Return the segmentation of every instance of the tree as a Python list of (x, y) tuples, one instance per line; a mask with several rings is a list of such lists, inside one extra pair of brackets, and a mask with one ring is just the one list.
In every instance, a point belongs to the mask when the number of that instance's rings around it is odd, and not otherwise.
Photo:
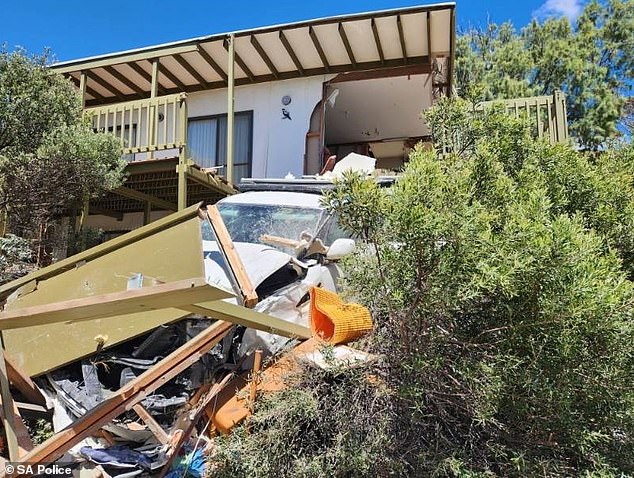
[(483, 30), (472, 29), (460, 36), (457, 43), (456, 80), (458, 94), (476, 100), (502, 99), (535, 95), (550, 95), (557, 89), (562, 89), (566, 95), (571, 133), (584, 148), (595, 149), (619, 133), (617, 127), (623, 113), (624, 100), (631, 94), (634, 81), (634, 0), (610, 0), (601, 3), (594, 0), (586, 6), (573, 29), (567, 18), (549, 19), (542, 23), (535, 20), (518, 32), (509, 22), (501, 25), (490, 24)]
[[(632, 264), (633, 146), (621, 148), (600, 156), (579, 152), (566, 144), (551, 145), (533, 138), (525, 119), (508, 117), (498, 108), (475, 113), (463, 99), (444, 99), (426, 117), (434, 136), (436, 151), (415, 148), (403, 174), (389, 190), (380, 188), (375, 181), (351, 174), (324, 196), (325, 204), (340, 217), (341, 225), (360, 239), (358, 251), (345, 262), (345, 293), (371, 308), (375, 322), (374, 334), (356, 347), (365, 347), (381, 359), (362, 372), (338, 373), (333, 392), (333, 379), (308, 370), (296, 389), (260, 404), (263, 415), (251, 422), (248, 435), (243, 429), (221, 442), (214, 476), (246, 476), (264, 462), (270, 475), (297, 476), (622, 476), (634, 473), (634, 340)], [(375, 408), (387, 396), (387, 405)]]
[(10, 52), (4, 46), (0, 51), (0, 211), (8, 214), (9, 230), (21, 237), (40, 240), (47, 235), (47, 229), (51, 223), (74, 209), (80, 209), (86, 200), (121, 184), (124, 163), (121, 159), (121, 146), (115, 138), (106, 134), (93, 132), (92, 127), (82, 119), (82, 107), (79, 95), (71, 82), (47, 67), (48, 55), (29, 56), (23, 51)]

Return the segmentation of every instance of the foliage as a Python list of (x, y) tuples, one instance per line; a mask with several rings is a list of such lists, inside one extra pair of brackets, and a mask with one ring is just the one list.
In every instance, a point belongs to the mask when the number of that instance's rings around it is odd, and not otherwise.
[[(369, 181), (365, 189), (348, 187), (360, 179), (349, 178), (327, 198), (332, 208), (345, 216), (369, 218), (365, 225), (350, 230), (375, 241), (384, 280), (367, 281), (378, 272), (379, 262), (364, 253), (355, 257), (348, 268), (347, 286), (374, 309), (377, 328), (373, 347), (390, 363), (389, 384), (399, 391), (402, 409), (401, 439), (413, 449), (407, 460), (413, 474), (461, 476), (500, 475), (578, 476), (584, 473), (633, 472), (634, 426), (633, 360), (632, 285), (627, 276), (632, 274), (631, 254), (633, 189), (630, 146), (597, 157), (578, 153), (566, 145), (550, 145), (532, 140), (521, 121), (492, 112), (474, 116), (463, 102), (447, 100), (427, 115), (433, 132), (452, 130), (452, 119), (460, 118), (474, 127), (453, 138), (453, 154), (442, 157), (435, 152), (415, 151), (404, 174), (388, 194)], [(347, 209), (338, 206), (345, 199)]]
[(483, 29), (471, 29), (458, 38), (456, 49), (456, 83), (459, 95), (475, 100), (501, 99), (537, 95), (551, 95), (556, 88), (565, 91), (571, 132), (585, 148), (595, 149), (617, 134), (617, 125), (623, 113), (624, 97), (630, 96), (634, 75), (634, 2), (630, 0), (609, 0), (603, 3), (594, 0), (588, 3), (573, 28), (567, 18), (548, 19), (542, 23), (535, 20), (518, 32), (510, 23), (488, 25)]
[[(464, 100), (442, 100), (426, 117), (436, 140), (436, 151), (414, 150), (405, 171), (392, 188), (383, 190), (374, 181), (350, 173), (323, 201), (340, 216), (342, 226), (364, 242), (345, 263), (345, 292), (372, 309), (376, 327), (366, 346), (383, 360), (366, 372), (379, 376), (384, 399), (376, 409), (377, 391), (358, 381), (338, 383), (333, 398), (332, 379), (308, 370), (288, 391), (264, 399), (251, 423), (250, 433), (238, 431), (219, 443), (217, 458), (220, 465), (211, 476), (363, 476), (370, 473), (379, 476), (621, 476), (634, 474), (634, 342), (632, 260), (633, 147), (618, 145), (603, 154), (580, 153), (568, 145), (551, 145), (531, 138), (530, 125), (494, 110), (475, 113)], [(366, 452), (379, 467), (369, 468), (358, 454)], [(341, 448), (341, 435), (356, 439)], [(373, 426), (367, 427), (366, 416), (371, 415)]]
[(7, 282), (28, 272), (33, 268), (32, 253), (29, 242), (22, 238), (11, 234), (0, 237), (0, 284)]
[(324, 370), (313, 368), (291, 379), (293, 387), (276, 394), (263, 396), (256, 401), (256, 413), (250, 418), (247, 426), (241, 426), (219, 444), (208, 476), (222, 478), (227, 477), (267, 477), (274, 476), (297, 477), (367, 477), (384, 476), (388, 470), (397, 467), (397, 463), (388, 463), (384, 448), (389, 447), (396, 430), (391, 428), (395, 423), (389, 394), (377, 384), (377, 378), (364, 368)]
[(79, 210), (86, 200), (121, 184), (124, 163), (121, 159), (121, 146), (113, 136), (101, 133), (94, 133), (90, 125), (82, 120), (82, 108), (79, 95), (71, 82), (48, 68), (49, 55), (29, 56), (22, 50), (10, 52), (4, 46), (0, 51), (0, 211), (8, 212), (10, 231), (31, 240), (35, 239), (39, 248), (49, 235), (51, 223), (74, 210)]

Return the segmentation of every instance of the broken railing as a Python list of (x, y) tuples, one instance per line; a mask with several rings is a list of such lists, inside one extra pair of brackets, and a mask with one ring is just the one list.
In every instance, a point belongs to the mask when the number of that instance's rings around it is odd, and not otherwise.
[[(92, 119), (92, 126), (95, 131), (109, 133), (121, 140), (125, 155), (135, 155), (132, 159), (150, 159), (152, 153), (159, 151), (178, 150), (177, 155), (183, 151), (187, 142), (187, 95), (183, 93), (175, 94), (84, 109), (84, 115)], [(135, 156), (140, 153), (144, 153), (149, 156), (141, 158)]]
[(531, 123), (534, 135), (539, 138), (545, 138), (552, 144), (560, 142), (568, 141), (567, 113), (566, 108), (565, 97), (562, 91), (557, 90), (551, 95), (480, 102), (476, 106), (476, 110), (483, 110), (497, 104), (503, 104), (507, 114), (517, 117), (522, 115), (526, 115)]

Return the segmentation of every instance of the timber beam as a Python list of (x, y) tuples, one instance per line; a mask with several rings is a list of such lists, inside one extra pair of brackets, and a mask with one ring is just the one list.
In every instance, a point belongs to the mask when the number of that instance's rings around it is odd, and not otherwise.
[(178, 210), (178, 206), (168, 201), (125, 187), (122, 186), (112, 191), (114, 193), (120, 196), (130, 199), (134, 199), (139, 201), (143, 203), (149, 203), (158, 208), (167, 210), (176, 211)]
[(205, 301), (222, 299), (232, 297), (233, 294), (207, 284), (204, 278), (192, 278), (153, 286), (69, 300), (8, 311), (0, 313), (0, 330), (20, 328), (71, 321), (93, 320), (135, 313), (153, 311), (187, 305)]

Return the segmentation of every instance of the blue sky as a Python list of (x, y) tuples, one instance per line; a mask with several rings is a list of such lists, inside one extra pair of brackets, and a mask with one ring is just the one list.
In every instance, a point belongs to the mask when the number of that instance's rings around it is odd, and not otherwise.
[[(41, 53), (45, 47), (50, 47), (57, 59), (61, 61), (135, 48), (211, 34), (334, 15), (439, 2), (420, 0), (352, 0), (346, 1), (324, 0), (318, 1), (308, 0), (290, 1), (236, 0), (225, 2), (216, 2), (200, 0), (155, 1), (113, 0), (104, 2), (69, 0), (54, 1), (46, 0), (3, 0), (3, 21), (0, 30), (0, 43), (6, 43), (12, 49), (19, 45), (34, 53)], [(542, 18), (549, 15), (574, 17), (581, 11), (583, 0), (456, 0), (458, 29), (486, 24), (488, 18), (496, 22), (511, 20), (517, 26), (525, 25), (534, 16)]]

